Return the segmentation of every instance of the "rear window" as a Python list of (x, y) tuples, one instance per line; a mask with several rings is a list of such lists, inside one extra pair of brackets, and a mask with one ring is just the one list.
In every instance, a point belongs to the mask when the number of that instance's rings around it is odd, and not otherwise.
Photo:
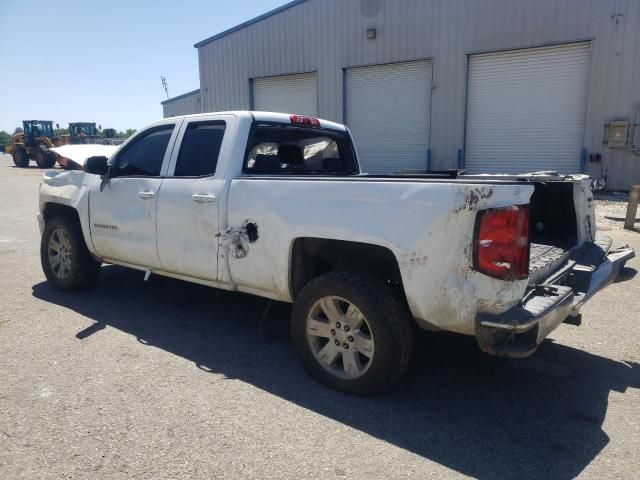
[(346, 133), (331, 130), (278, 124), (256, 124), (249, 143), (243, 171), (249, 174), (290, 175), (349, 175), (358, 173), (357, 165), (350, 139)]

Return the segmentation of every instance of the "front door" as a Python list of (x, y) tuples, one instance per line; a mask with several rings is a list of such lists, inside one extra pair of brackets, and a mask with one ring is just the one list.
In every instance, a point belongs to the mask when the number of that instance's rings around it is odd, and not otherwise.
[(217, 267), (220, 197), (225, 184), (224, 171), (217, 170), (218, 158), (230, 146), (229, 135), (224, 135), (227, 128), (226, 117), (217, 115), (184, 121), (177, 142), (180, 147), (175, 149), (172, 156), (168, 174), (162, 185), (158, 199), (158, 250), (160, 261), (165, 271), (214, 282), (218, 277)]
[(93, 186), (90, 193), (90, 224), (92, 241), (97, 254), (104, 259), (157, 269), (161, 268), (157, 251), (156, 212), (158, 195), (162, 181), (163, 168), (167, 168), (173, 142), (177, 133), (176, 122), (171, 122), (154, 126), (139, 134), (118, 153), (111, 163), (109, 180), (101, 192), (99, 183)]

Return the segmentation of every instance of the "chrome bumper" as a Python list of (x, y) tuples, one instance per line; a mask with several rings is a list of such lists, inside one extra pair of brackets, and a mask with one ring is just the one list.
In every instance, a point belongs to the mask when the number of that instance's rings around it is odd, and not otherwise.
[[(519, 305), (500, 315), (479, 314), (476, 323), (476, 330), (479, 346), (483, 351), (495, 355), (513, 357), (523, 357), (533, 354), (545, 338), (563, 322), (579, 325), (579, 310), (592, 296), (613, 282), (618, 276), (627, 261), (636, 256), (634, 250), (627, 246), (608, 253), (611, 240), (604, 237), (600, 241), (589, 245), (589, 249), (599, 248), (603, 253), (595, 265), (593, 252), (589, 251), (583, 258), (577, 257), (547, 279), (544, 285), (531, 287)], [(606, 251), (602, 248), (603, 243), (607, 244)]]

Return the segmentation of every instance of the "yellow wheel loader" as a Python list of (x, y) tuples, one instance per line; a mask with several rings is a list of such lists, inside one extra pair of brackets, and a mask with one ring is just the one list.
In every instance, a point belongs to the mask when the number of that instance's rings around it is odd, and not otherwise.
[(24, 168), (28, 167), (30, 160), (34, 160), (39, 168), (52, 168), (56, 162), (57, 156), (50, 148), (61, 146), (67, 142), (63, 139), (55, 136), (53, 130), (53, 121), (31, 120), (23, 121), (23, 132), (13, 135), (10, 142), (5, 149), (7, 153), (12, 154), (14, 163), (17, 167)]

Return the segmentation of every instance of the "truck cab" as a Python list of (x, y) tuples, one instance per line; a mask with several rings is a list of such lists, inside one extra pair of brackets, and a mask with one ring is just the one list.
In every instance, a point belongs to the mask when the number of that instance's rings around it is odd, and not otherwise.
[(82, 122), (76, 122), (74, 123), (69, 123), (69, 135), (70, 143), (74, 145), (79, 144), (93, 143), (100, 137), (97, 132), (96, 123)]
[(53, 121), (33, 120), (23, 121), (23, 127), (24, 141), (25, 145), (31, 147), (35, 146), (39, 139), (45, 137), (49, 139), (54, 138)]

